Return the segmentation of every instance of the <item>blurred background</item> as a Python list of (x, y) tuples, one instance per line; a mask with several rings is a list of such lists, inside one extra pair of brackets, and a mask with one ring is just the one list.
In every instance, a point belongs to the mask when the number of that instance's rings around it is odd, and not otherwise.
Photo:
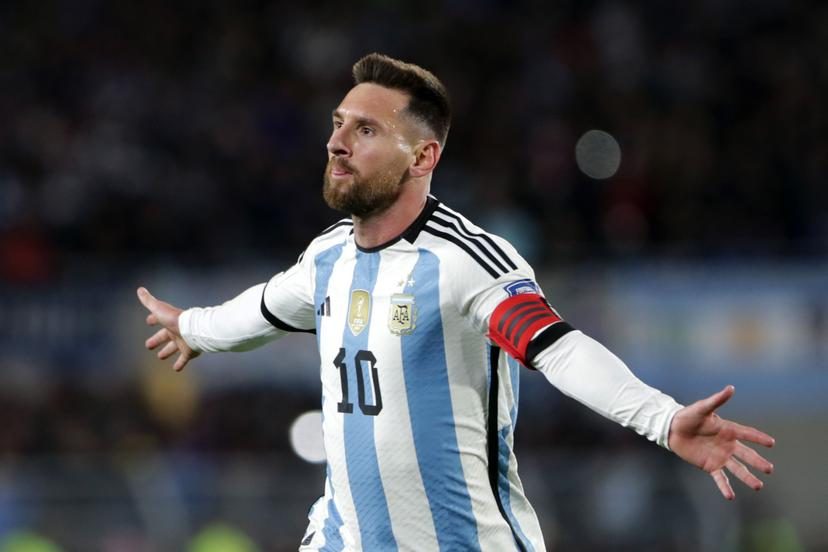
[(525, 487), (540, 517), (551, 551), (677, 550), (828, 551), (828, 399), (828, 3), (814, 1), (706, 0), (685, 5), (661, 2), (449, 0), (297, 3), (46, 0), (1, 2), (0, 8), (0, 552), (220, 550), (226, 552), (295, 550), (305, 528), (307, 508), (322, 491), (324, 467), (297, 456), (288, 433), (295, 418), (320, 406), (318, 362), (313, 339), (295, 335), (254, 353), (204, 356), (179, 375), (142, 348), (149, 331), (133, 291), (140, 284), (179, 306), (216, 304), (286, 267), (321, 229), (341, 217), (325, 207), (320, 194), (331, 111), (351, 85), (350, 65), (365, 53), (379, 51), (423, 65), (443, 79), (453, 99), (454, 125), (431, 189), (439, 199), (514, 243), (535, 269), (548, 298), (572, 323), (611, 347), (645, 380), (684, 401), (693, 401), (733, 382), (738, 392), (722, 413), (775, 434), (778, 446), (766, 454), (778, 469), (758, 495), (735, 481), (736, 502), (724, 502), (706, 475), (565, 398), (535, 373), (523, 372), (516, 450)]

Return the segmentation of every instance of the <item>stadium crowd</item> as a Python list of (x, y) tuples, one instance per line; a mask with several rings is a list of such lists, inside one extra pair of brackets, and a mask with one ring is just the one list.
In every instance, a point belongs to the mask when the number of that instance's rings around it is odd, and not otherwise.
[[(826, 187), (828, 116), (820, 104), (828, 84), (825, 4), (766, 0), (746, 6), (736, 1), (664, 6), (636, 3), (530, 2), (432, 2), (424, 14), (407, 2), (364, 2), (362, 9), (342, 10), (339, 3), (308, 4), (147, 1), (140, 4), (53, 0), (39, 3), (11, 2), (0, 7), (0, 43), (6, 54), (0, 79), (0, 245), (4, 259), (0, 278), (41, 282), (77, 257), (163, 259), (202, 264), (221, 263), (245, 255), (297, 254), (318, 229), (336, 217), (319, 199), (329, 112), (350, 84), (349, 66), (368, 46), (424, 64), (445, 80), (454, 100), (454, 128), (433, 188), (438, 197), (520, 244), (531, 260), (557, 263), (613, 255), (662, 257), (824, 254), (828, 236)], [(593, 127), (609, 131), (622, 145), (622, 165), (615, 178), (593, 181), (577, 170), (572, 156), (577, 137)]]

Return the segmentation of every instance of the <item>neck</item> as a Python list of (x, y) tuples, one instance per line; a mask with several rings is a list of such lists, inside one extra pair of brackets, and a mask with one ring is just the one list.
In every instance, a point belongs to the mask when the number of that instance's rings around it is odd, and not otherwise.
[(362, 248), (367, 249), (373, 248), (383, 244), (395, 238), (401, 234), (413, 223), (424, 207), (427, 199), (427, 188), (415, 186), (405, 186), (404, 190), (393, 204), (382, 212), (363, 217), (352, 216), (354, 223), (354, 231), (356, 243)]

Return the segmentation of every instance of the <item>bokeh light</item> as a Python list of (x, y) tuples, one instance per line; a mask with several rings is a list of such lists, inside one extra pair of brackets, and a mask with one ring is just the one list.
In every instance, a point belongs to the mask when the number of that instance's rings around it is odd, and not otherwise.
[(575, 156), (577, 164), (581, 171), (588, 176), (595, 179), (604, 179), (612, 177), (618, 170), (621, 160), (621, 149), (615, 138), (607, 132), (599, 130), (589, 130), (581, 136), (576, 145)]
[(304, 460), (311, 463), (320, 463), (325, 461), (326, 457), (324, 447), (322, 432), (322, 413), (318, 410), (312, 410), (304, 413), (297, 417), (291, 426), (290, 431), (290, 440), (292, 448), (297, 455)]

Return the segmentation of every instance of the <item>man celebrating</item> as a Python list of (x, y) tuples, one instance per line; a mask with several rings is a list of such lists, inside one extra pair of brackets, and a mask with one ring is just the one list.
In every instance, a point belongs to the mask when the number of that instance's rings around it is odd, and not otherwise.
[(536, 284), (533, 271), (506, 240), (487, 233), (428, 194), (432, 175), (441, 157), (450, 124), (448, 98), (440, 80), (423, 68), (373, 53), (353, 65), (355, 85), (334, 111), (323, 190), (327, 205), (351, 215), (314, 238), (294, 266), (217, 307), (182, 310), (154, 298), (144, 287), (137, 294), (150, 313), (146, 322), (163, 327), (145, 343), (163, 360), (179, 352), (173, 368), (180, 370), (202, 351), (245, 351), (295, 331), (316, 333), (321, 363), (323, 426), (328, 468), (324, 494), (313, 506), (300, 550), (492, 550), (545, 550), (538, 520), (523, 491), (512, 450), (517, 408), (519, 364), (542, 372), (558, 389), (603, 415), (633, 429), (710, 474), (726, 499), (734, 497), (725, 469), (757, 491), (763, 485), (744, 464), (769, 474), (773, 466), (741, 440), (772, 447), (773, 439), (762, 432), (719, 418), (714, 412), (734, 394), (732, 386), (687, 407), (641, 382), (608, 350), (561, 319)]

